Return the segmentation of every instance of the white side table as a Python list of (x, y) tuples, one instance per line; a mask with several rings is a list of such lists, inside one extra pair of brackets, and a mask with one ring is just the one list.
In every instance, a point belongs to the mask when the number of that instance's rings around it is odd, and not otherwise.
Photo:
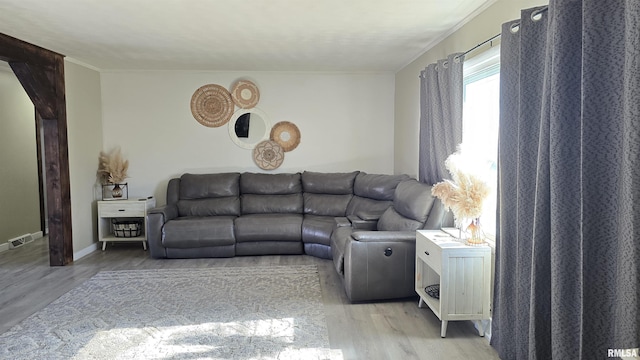
[[(491, 247), (487, 246), (469, 246), (455, 240), (448, 234), (439, 230), (418, 230), (416, 236), (416, 263), (415, 290), (420, 297), (418, 306), (422, 308), (426, 304), (442, 322), (441, 327), (441, 337), (445, 338), (448, 321), (463, 320), (484, 320), (490, 318)], [(424, 288), (439, 284), (439, 299), (428, 295)], [(480, 336), (484, 336), (484, 324), (480, 324)]]
[[(141, 241), (143, 245), (143, 249), (147, 250), (147, 216), (147, 211), (155, 206), (156, 202), (153, 197), (143, 197), (141, 198), (133, 197), (126, 200), (120, 200), (98, 201), (98, 240), (102, 242), (102, 250), (105, 251), (107, 242), (136, 241)], [(143, 224), (141, 235), (133, 237), (115, 237), (112, 221), (114, 218), (123, 220), (130, 219), (141, 219)]]

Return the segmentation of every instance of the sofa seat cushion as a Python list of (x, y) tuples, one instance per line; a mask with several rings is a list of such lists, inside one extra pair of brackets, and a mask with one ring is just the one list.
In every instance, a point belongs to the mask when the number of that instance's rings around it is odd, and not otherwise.
[(182, 217), (167, 222), (164, 226), (164, 237), (161, 243), (168, 248), (189, 248), (232, 245), (235, 244), (234, 231), (234, 222), (235, 216), (209, 216), (207, 217)]
[(301, 232), (303, 217), (301, 214), (248, 214), (236, 218), (234, 224), (235, 228), (236, 242), (269, 241), (295, 241), (302, 242), (302, 237)]
[(331, 235), (336, 225), (335, 217), (327, 216), (305, 215), (302, 226), (302, 241), (305, 243), (313, 243), (327, 245), (331, 245)]

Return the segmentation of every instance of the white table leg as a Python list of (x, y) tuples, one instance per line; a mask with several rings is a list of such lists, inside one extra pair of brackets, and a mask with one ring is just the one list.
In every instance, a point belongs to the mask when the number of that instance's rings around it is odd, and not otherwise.
[(147, 244), (146, 241), (142, 241), (143, 245), (143, 248), (146, 252), (147, 248)]
[(426, 305), (426, 304), (421, 296), (419, 299), (419, 302), (418, 307), (421, 308)]
[(485, 336), (486, 329), (488, 325), (489, 322), (486, 320), (478, 320), (477, 322), (480, 336), (483, 337)]
[(441, 337), (445, 339), (447, 327), (448, 323), (448, 321), (444, 320), (442, 321), (441, 330)]
[(106, 241), (103, 241), (102, 244), (102, 251), (105, 251), (106, 247)]

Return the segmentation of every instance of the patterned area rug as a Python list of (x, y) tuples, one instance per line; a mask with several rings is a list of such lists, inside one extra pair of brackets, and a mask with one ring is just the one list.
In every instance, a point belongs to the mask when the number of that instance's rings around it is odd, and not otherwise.
[(0, 358), (5, 359), (342, 359), (341, 351), (330, 350), (317, 270), (316, 266), (275, 266), (271, 267), (241, 268), (175, 269), (101, 272), (0, 336)]

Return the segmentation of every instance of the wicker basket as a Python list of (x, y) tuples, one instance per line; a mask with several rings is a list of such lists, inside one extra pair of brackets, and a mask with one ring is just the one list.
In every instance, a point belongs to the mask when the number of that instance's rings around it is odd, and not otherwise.
[(120, 220), (112, 219), (113, 231), (115, 237), (129, 238), (141, 236), (142, 232), (142, 228), (143, 220)]

